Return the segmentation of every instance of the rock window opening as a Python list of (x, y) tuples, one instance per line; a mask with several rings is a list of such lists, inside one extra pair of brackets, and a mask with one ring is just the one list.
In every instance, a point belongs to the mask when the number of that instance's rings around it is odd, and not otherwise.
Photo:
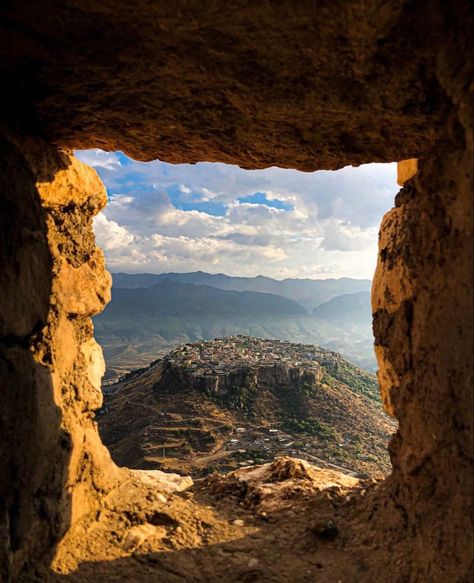
[(391, 469), (386, 447), (397, 426), (382, 410), (376, 374), (370, 290), (376, 255), (378, 224), (396, 194), (396, 165), (374, 165), (310, 174), (275, 168), (251, 172), (223, 164), (171, 165), (160, 162), (138, 163), (118, 152), (78, 151), (78, 157), (96, 168), (108, 189), (109, 204), (94, 220), (97, 243), (103, 247), (113, 278), (112, 301), (94, 320), (95, 336), (102, 346), (108, 369), (103, 381), (104, 404), (96, 413), (102, 437), (117, 464), (136, 469), (163, 470), (202, 479), (211, 474), (269, 463), (281, 456), (296, 458), (358, 478), (383, 478)]
[[(0, 131), (0, 399), (0, 580), (9, 582), (106, 583), (112, 580), (214, 583), (220, 581), (326, 581), (463, 583), (472, 580), (472, 549), (473, 211), (472, 8), (465, 0), (418, 2), (249, 3), (135, 2), (132, 10), (124, 3), (16, 1), (2, 5), (0, 45), (3, 86)], [(101, 407), (103, 365), (91, 318), (100, 334), (100, 314), (110, 299), (110, 278), (92, 229), (93, 218), (103, 230), (108, 262), (122, 253), (136, 266), (153, 251), (162, 261), (169, 256), (170, 233), (151, 229), (142, 241), (109, 213), (123, 205), (133, 220), (127, 190), (115, 190), (108, 206), (106, 192), (95, 171), (71, 154), (76, 149), (122, 150), (139, 160), (163, 159), (173, 164), (214, 160), (257, 170), (273, 165), (305, 171), (328, 170), (375, 161), (418, 160), (400, 165), (402, 187), (380, 227), (379, 253), (372, 291), (373, 332), (383, 404), (399, 423), (389, 448), (392, 470), (383, 481), (356, 478), (327, 468), (317, 470), (286, 456), (267, 466), (250, 464), (233, 474), (210, 474), (194, 480), (153, 469), (135, 469), (115, 464), (99, 436), (96, 413)], [(219, 239), (197, 236), (202, 220), (223, 226), (212, 188), (203, 185), (200, 208), (166, 209), (161, 218), (176, 227), (186, 217), (188, 230), (176, 236), (182, 252), (209, 258), (216, 246), (246, 265), (238, 249), (266, 249), (261, 263), (273, 266), (286, 258), (268, 239), (293, 232), (279, 223), (264, 237), (244, 215), (245, 203), (262, 213), (292, 213), (263, 203), (292, 204), (267, 186), (244, 193), (255, 198), (234, 204), (231, 211), (242, 219), (240, 230), (221, 230)], [(139, 220), (149, 225), (163, 180), (157, 182)], [(338, 223), (348, 247), (359, 241), (364, 231)], [(125, 319), (115, 347), (132, 362), (137, 354), (118, 345), (128, 336)], [(100, 164), (112, 175), (119, 166), (113, 153), (104, 153)], [(203, 435), (201, 425), (183, 428), (183, 437)], [(215, 273), (226, 270), (208, 262), (193, 269)], [(143, 319), (141, 340), (145, 354), (149, 321)], [(179, 181), (175, 197), (187, 195), (188, 182)], [(180, 417), (170, 418), (170, 431), (180, 430)], [(334, 249), (341, 243), (341, 236), (323, 242)], [(129, 440), (127, 456), (142, 455)], [(327, 220), (326, 207), (320, 205), (317, 218)], [(131, 399), (121, 405), (134, 418)], [(289, 237), (287, 254), (300, 240)], [(133, 181), (147, 172), (143, 164)]]

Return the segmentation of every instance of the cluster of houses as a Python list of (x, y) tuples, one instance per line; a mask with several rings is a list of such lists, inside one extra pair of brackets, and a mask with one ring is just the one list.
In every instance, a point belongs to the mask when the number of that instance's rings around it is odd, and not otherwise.
[(179, 346), (167, 355), (164, 360), (197, 376), (228, 374), (246, 367), (283, 364), (294, 367), (303, 366), (308, 370), (317, 369), (332, 356), (331, 352), (313, 345), (297, 344), (288, 341), (264, 339), (240, 335), (223, 337), (209, 341), (203, 341)]
[[(295, 457), (317, 464), (322, 467), (335, 469), (356, 477), (366, 476), (340, 465), (340, 461), (327, 453), (323, 452), (324, 459), (317, 456), (322, 454), (315, 447), (314, 439), (305, 435), (305, 442), (301, 442), (301, 436), (296, 437), (276, 428), (262, 427), (258, 429), (237, 427), (233, 438), (228, 439), (224, 447), (236, 455), (236, 465), (245, 466), (269, 462), (279, 456), (284, 455)], [(337, 445), (342, 448), (353, 441), (349, 436)], [(371, 456), (359, 455), (358, 459), (364, 461), (369, 460)]]

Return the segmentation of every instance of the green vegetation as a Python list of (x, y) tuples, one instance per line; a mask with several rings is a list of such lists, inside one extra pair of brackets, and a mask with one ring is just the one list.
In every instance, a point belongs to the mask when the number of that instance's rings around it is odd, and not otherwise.
[(335, 431), (324, 423), (313, 417), (301, 418), (293, 416), (286, 419), (283, 426), (285, 430), (291, 432), (291, 431), (303, 433), (316, 436), (324, 440), (330, 440), (336, 437)]
[(340, 359), (331, 366), (325, 365), (326, 370), (322, 378), (322, 382), (329, 385), (333, 384), (335, 379), (342, 382), (351, 388), (354, 392), (359, 393), (375, 401), (381, 402), (379, 386), (375, 376), (355, 367), (343, 359)]
[(246, 417), (250, 417), (252, 415), (253, 409), (258, 392), (257, 386), (240, 386), (238, 387), (233, 387), (225, 396), (220, 398), (214, 397), (213, 400), (219, 404), (223, 404), (230, 409), (236, 409), (242, 412)]
[(310, 397), (314, 396), (315, 392), (316, 389), (315, 384), (304, 381), (301, 387), (301, 391), (307, 396)]

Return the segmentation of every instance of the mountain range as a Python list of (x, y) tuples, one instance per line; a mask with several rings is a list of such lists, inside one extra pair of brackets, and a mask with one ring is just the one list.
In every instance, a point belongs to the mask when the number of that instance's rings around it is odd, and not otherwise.
[(166, 280), (197, 285), (205, 285), (224, 290), (257, 292), (274, 294), (291, 299), (299, 303), (309, 310), (340, 295), (365, 291), (370, 291), (371, 284), (370, 280), (345, 278), (316, 280), (310, 279), (290, 279), (278, 280), (260, 275), (255, 277), (236, 277), (223, 274), (212, 274), (199, 271), (188, 273), (134, 274), (117, 273), (113, 274), (113, 284), (115, 288), (128, 288), (151, 287)]
[(110, 380), (135, 368), (146, 366), (160, 355), (178, 344), (236, 334), (249, 334), (254, 336), (314, 344), (340, 351), (347, 359), (368, 370), (375, 370), (372, 343), (370, 297), (370, 281), (345, 278), (329, 280), (305, 280), (291, 279), (280, 281), (265, 277), (245, 278), (196, 272), (180, 274), (113, 274), (112, 300), (103, 312), (94, 318), (95, 333), (104, 350)]

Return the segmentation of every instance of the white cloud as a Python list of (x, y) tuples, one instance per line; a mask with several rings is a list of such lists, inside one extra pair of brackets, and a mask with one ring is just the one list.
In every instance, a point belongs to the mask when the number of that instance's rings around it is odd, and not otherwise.
[(134, 197), (126, 195), (115, 194), (109, 201), (108, 205), (108, 209), (115, 208), (122, 210), (128, 208), (134, 201)]
[(106, 251), (113, 251), (127, 248), (135, 239), (134, 235), (125, 228), (117, 223), (108, 219), (103, 213), (99, 213), (94, 219), (94, 229), (98, 245)]
[(362, 251), (372, 247), (377, 238), (377, 228), (372, 228), (364, 229), (359, 226), (342, 221), (329, 219), (324, 222), (324, 235), (321, 243), (321, 247), (329, 251)]
[(93, 167), (98, 168), (102, 168), (106, 170), (114, 171), (118, 169), (121, 165), (120, 161), (116, 154), (103, 151), (99, 149), (95, 149), (81, 152), (80, 158), (83, 162)]
[[(122, 164), (116, 155), (94, 150), (80, 153), (81, 159), (96, 166), (108, 189), (110, 202), (95, 222), (98, 243), (103, 246), (111, 269), (130, 271), (181, 271), (202, 270), (249, 276), (260, 274), (276, 277), (371, 277), (375, 266), (378, 228), (383, 213), (390, 208), (397, 190), (395, 165), (374, 164), (355, 168), (347, 167), (335, 172), (304, 173), (280, 168), (250, 171), (222, 164), (171, 165), (159, 162), (143, 163), (130, 161)], [(258, 193), (263, 193), (267, 201), (281, 200), (292, 205), (288, 211), (264, 204), (242, 203), (237, 199)], [(175, 197), (192, 210), (182, 210)], [(222, 210), (214, 216), (216, 205)]]

